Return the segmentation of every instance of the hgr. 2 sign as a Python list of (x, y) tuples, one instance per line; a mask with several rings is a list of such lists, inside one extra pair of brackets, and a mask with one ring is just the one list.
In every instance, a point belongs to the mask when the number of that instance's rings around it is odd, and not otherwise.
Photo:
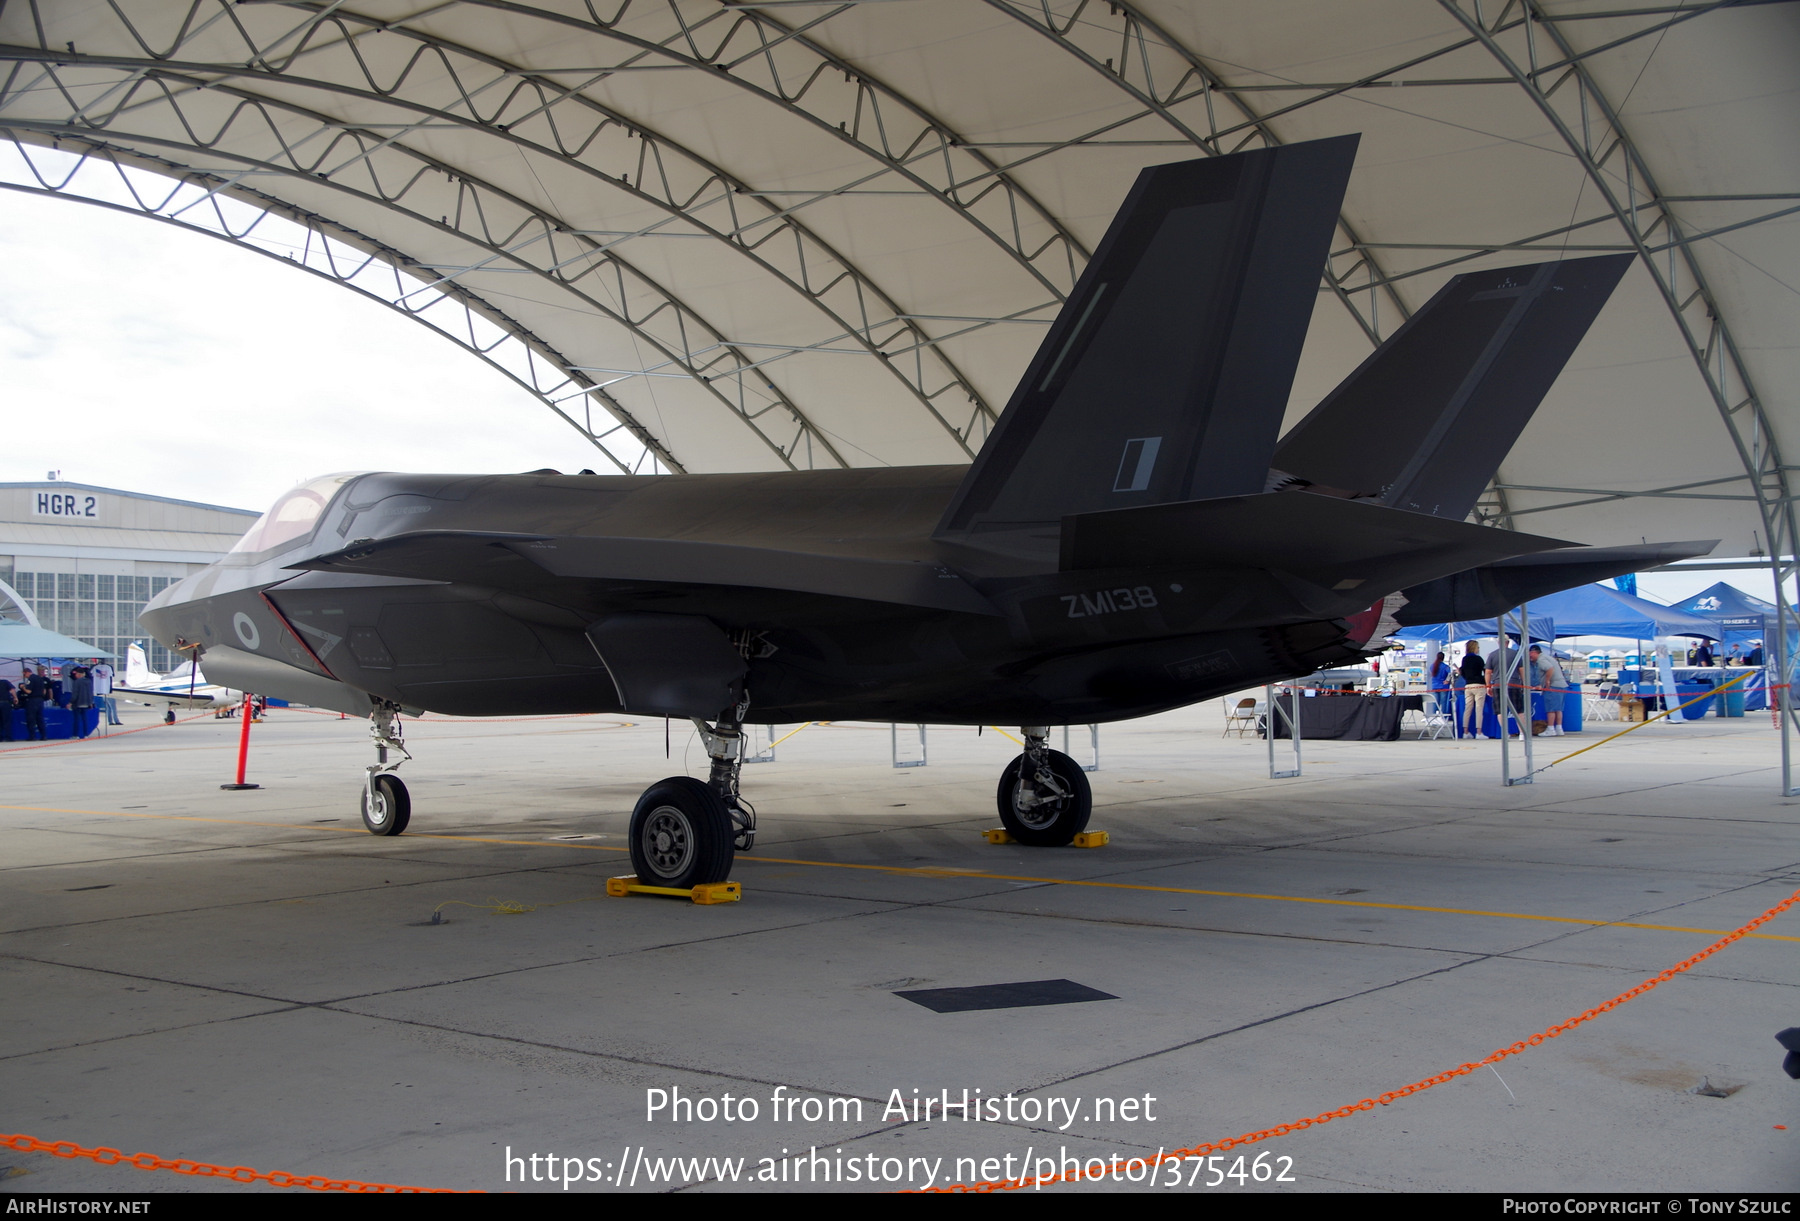
[(34, 515), (61, 518), (93, 519), (98, 517), (98, 500), (96, 496), (51, 492), (38, 492), (35, 497)]

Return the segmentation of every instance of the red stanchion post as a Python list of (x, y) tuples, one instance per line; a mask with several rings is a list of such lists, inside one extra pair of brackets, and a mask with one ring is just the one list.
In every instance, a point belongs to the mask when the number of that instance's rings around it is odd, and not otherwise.
[(246, 692), (240, 714), (241, 722), (236, 778), (236, 783), (221, 784), (221, 789), (230, 790), (258, 789), (259, 785), (245, 782), (250, 727), (253, 717), (254, 697)]

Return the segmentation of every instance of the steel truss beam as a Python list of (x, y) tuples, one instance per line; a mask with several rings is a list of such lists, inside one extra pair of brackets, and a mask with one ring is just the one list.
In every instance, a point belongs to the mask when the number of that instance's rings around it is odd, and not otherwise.
[[(458, 0), (465, 5), (527, 16), (600, 36), (634, 50), (623, 62), (591, 69), (597, 74), (683, 66), (736, 86), (851, 147), (877, 167), (869, 177), (813, 196), (826, 199), (891, 173), (950, 210), (1061, 301), (1090, 254), (1046, 207), (979, 149), (920, 104), (806, 36), (808, 31), (853, 7), (853, 3), (835, 4), (802, 25), (788, 26), (757, 8), (684, 4), (679, 0), (617, 0), (610, 16), (599, 13), (600, 0), (565, 0), (567, 10), (516, 0)], [(664, 21), (668, 32), (657, 38), (645, 35), (653, 16)], [(317, 0), (279, 0), (321, 9), (332, 7)], [(703, 9), (697, 19), (688, 10)]]
[[(404, 256), (425, 275), (416, 292), (441, 289), (476, 271), (491, 275), (512, 269), (552, 283), (573, 297), (571, 306), (615, 321), (686, 370), (715, 400), (742, 420), (790, 468), (793, 453), (813, 440), (816, 429), (761, 376), (750, 382), (733, 366), (731, 350), (703, 319), (614, 252), (572, 234), (557, 218), (498, 188), (410, 150), (394, 139), (338, 123), (323, 114), (163, 70), (132, 71), (123, 81), (116, 103), (78, 130), (61, 123), (10, 122), (15, 136), (30, 132), (40, 141), (111, 136), (130, 147), (164, 150), (163, 161), (202, 155), (230, 163), (234, 172), (216, 176), (232, 185), (252, 176), (301, 177), (455, 236), (471, 246), (479, 261), (455, 268)], [(126, 117), (168, 118), (172, 114), (187, 135), (180, 141), (127, 128)], [(784, 407), (796, 427), (792, 437), (773, 437), (762, 415)], [(311, 128), (298, 140), (283, 131), (282, 118), (301, 118)], [(68, 96), (58, 65), (41, 64), (50, 87)], [(421, 202), (451, 209), (436, 219), (417, 209)], [(0, 92), (0, 121), (5, 121), (8, 96)], [(212, 110), (221, 98), (230, 101), (221, 114)], [(582, 370), (565, 360), (563, 367), (573, 375)], [(470, 300), (481, 296), (458, 285)], [(489, 305), (490, 316), (508, 317)]]
[[(794, 207), (780, 207), (692, 152), (539, 73), (534, 74), (398, 24), (374, 24), (333, 5), (315, 11), (301, 27), (288, 28), (260, 48), (229, 6), (200, 0), (190, 6), (179, 39), (153, 48), (115, 7), (121, 26), (149, 58), (135, 61), (63, 54), (43, 43), (36, 54), (57, 64), (111, 65), (134, 74), (131, 83), (158, 72), (185, 68), (197, 77), (190, 87), (205, 90), (211, 81), (246, 75), (351, 92), (339, 82), (304, 81), (295, 66), (306, 58), (375, 36), (404, 37), (433, 57), (429, 68), (451, 74), (460, 103), (456, 114), (408, 104), (399, 94), (406, 74), (421, 62), (416, 53), (396, 79), (377, 81), (358, 47), (352, 47), (364, 97), (413, 110), (413, 125), (369, 130), (372, 145), (350, 159), (391, 153), (405, 136), (438, 120), (477, 128), (592, 175), (682, 218), (751, 259), (830, 318), (839, 330), (835, 336), (874, 354), (970, 455), (996, 414), (914, 317), (904, 312), (862, 272), (793, 217)], [(247, 67), (232, 63), (177, 63), (176, 55), (225, 16), (249, 51)], [(808, 445), (845, 464), (832, 445), (791, 403), (783, 401)], [(800, 448), (800, 436), (785, 443), (763, 438), (791, 465)], [(695, 373), (716, 397), (717, 357)], [(612, 163), (598, 169), (577, 159), (597, 150), (612, 156)], [(781, 393), (761, 374), (752, 385), (779, 401)], [(741, 356), (717, 334), (707, 350)], [(725, 215), (722, 224), (710, 225), (700, 214), (710, 207)], [(419, 178), (400, 176), (400, 191), (418, 189)], [(585, 238), (564, 224), (556, 229), (566, 241)], [(519, 130), (523, 124), (546, 138), (527, 141)], [(970, 404), (961, 412), (947, 400), (958, 393)], [(89, 123), (92, 104), (71, 107)], [(756, 362), (737, 360), (739, 377)], [(483, 114), (476, 104), (485, 94), (490, 104)], [(222, 11), (203, 20), (210, 6)]]
[[(425, 326), (493, 367), (566, 421), (623, 474), (683, 469), (627, 408), (526, 327), (451, 283), (424, 294), (419, 290), (432, 273), (405, 254), (325, 218), (227, 180), (132, 150), (114, 149), (93, 141), (67, 138), (46, 146), (38, 132), (19, 133), (0, 126), (0, 149), (12, 152), (20, 177), (0, 180), (0, 188), (91, 204), (146, 217), (226, 241), (282, 261), (347, 288)], [(615, 422), (596, 431), (589, 409), (578, 417), (566, 406), (573, 398), (598, 399)], [(269, 218), (278, 218), (297, 228), (277, 233)], [(167, 186), (161, 194), (145, 193), (151, 183)]]
[[(1540, 0), (1509, 0), (1492, 22), (1484, 20), (1478, 0), (1438, 1), (1517, 83), (1543, 115), (1576, 160), (1657, 286), (1743, 465), (1763, 527), (1779, 598), (1792, 568), (1777, 557), (1794, 555), (1797, 533), (1793, 494), (1778, 445), (1736, 342), (1706, 282), (1691, 245), (1702, 235), (1685, 235), (1681, 221), (1669, 208), (1638, 148), (1556, 22), (1544, 20)], [(1547, 90), (1541, 82), (1548, 70), (1539, 66), (1539, 39), (1546, 40), (1560, 63), (1570, 65)]]
[[(497, 136), (585, 174), (693, 224), (700, 234), (727, 243), (824, 315), (840, 330), (833, 338), (850, 340), (875, 357), (969, 454), (996, 414), (947, 354), (867, 274), (792, 214), (798, 209), (769, 203), (769, 196), (683, 144), (583, 94), (580, 89), (617, 69), (531, 71), (476, 49), (410, 27), (366, 17), (335, 5), (314, 5), (343, 42), (357, 42), (356, 69), (363, 79), (356, 96), (401, 103), (418, 113)], [(435, 108), (399, 101), (401, 87), (423, 60), (417, 52), (391, 81), (378, 81), (365, 60), (362, 45), (383, 36), (408, 40), (433, 56), (425, 67), (448, 72), (461, 103), (455, 109)], [(340, 48), (336, 40), (323, 40), (309, 31), (303, 49), (283, 58), (280, 80), (295, 80), (294, 65), (304, 56)], [(613, 236), (689, 236), (669, 228)], [(966, 412), (947, 406), (944, 398), (960, 393), (971, 405)], [(554, 77), (578, 75), (582, 85), (569, 87)], [(708, 212), (723, 212), (720, 222), (707, 219)], [(914, 356), (910, 363), (893, 359), (903, 353)], [(949, 414), (969, 416), (957, 424)]]
[[(1796, 571), (1796, 512), (1785, 463), (1740, 350), (1712, 294), (1679, 219), (1667, 207), (1646, 162), (1621, 123), (1615, 105), (1602, 93), (1557, 23), (1542, 21), (1541, 0), (1509, 0), (1491, 25), (1484, 21), (1479, 0), (1439, 0), (1440, 5), (1479, 40), (1496, 62), (1517, 81), (1558, 134), (1631, 241), (1658, 288), (1740, 458), (1763, 525), (1778, 612), (1775, 647), (1778, 700), (1780, 708), (1781, 788), (1784, 797), (1797, 795), (1792, 772), (1793, 703), (1787, 625), (1795, 611), (1786, 584)], [(1538, 30), (1569, 66), (1547, 90), (1540, 81)], [(1511, 51), (1500, 39), (1513, 27), (1520, 29)], [(1551, 97), (1565, 86), (1563, 108), (1559, 109)], [(1653, 236), (1661, 231), (1668, 237), (1654, 250)]]

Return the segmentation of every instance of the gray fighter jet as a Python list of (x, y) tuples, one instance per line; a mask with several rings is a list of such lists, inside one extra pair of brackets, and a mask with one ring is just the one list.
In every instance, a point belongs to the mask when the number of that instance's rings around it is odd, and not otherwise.
[(1554, 262), (1458, 275), (1283, 439), (1277, 436), (1357, 144), (1348, 137), (1149, 168), (1140, 176), (973, 466), (668, 476), (343, 474), (314, 481), (285, 494), (224, 561), (158, 595), (142, 621), (168, 647), (203, 656), (207, 675), (238, 688), (370, 717), (377, 753), (362, 794), (364, 824), (377, 835), (400, 834), (411, 812), (397, 769), (403, 709), (474, 715), (610, 712), (692, 718), (712, 759), (709, 780), (672, 777), (646, 790), (630, 821), (631, 860), (644, 880), (678, 887), (722, 880), (754, 838), (754, 810), (738, 793), (745, 724), (839, 719), (1022, 726), (1025, 749), (999, 777), (998, 816), (1021, 843), (1067, 845), (1089, 819), (1090, 789), (1080, 766), (1046, 745), (1050, 726), (1134, 718), (1368, 655), (1398, 623), (1491, 616), (1532, 596), (1709, 550), (1707, 543), (1596, 550), (1463, 520), (1627, 267), (1629, 255)]

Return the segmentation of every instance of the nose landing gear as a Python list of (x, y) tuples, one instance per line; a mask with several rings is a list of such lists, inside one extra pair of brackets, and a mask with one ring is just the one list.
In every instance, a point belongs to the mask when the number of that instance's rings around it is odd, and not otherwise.
[[(649, 885), (685, 888), (728, 880), (736, 850), (750, 851), (755, 840), (755, 812), (737, 791), (745, 743), (740, 722), (733, 720), (710, 724), (696, 717), (695, 725), (712, 761), (707, 782), (683, 776), (665, 779), (647, 789), (633, 810), (629, 833), (631, 859), (638, 878)], [(740, 706), (734, 713), (740, 718), (746, 707)]]
[(412, 758), (404, 746), (402, 725), (397, 718), (398, 706), (378, 701), (371, 714), (371, 736), (377, 752), (377, 763), (366, 767), (367, 777), (361, 799), (361, 814), (364, 825), (372, 835), (393, 836), (403, 833), (410, 821), (410, 796), (404, 783), (394, 773), (402, 761), (389, 762), (389, 750), (397, 750), (406, 761)]
[(1048, 726), (1022, 726), (1025, 751), (1002, 772), (997, 793), (998, 814), (1011, 837), (1024, 845), (1059, 847), (1069, 845), (1088, 823), (1092, 806), (1091, 787), (1081, 767), (1072, 757), (1047, 747)]

